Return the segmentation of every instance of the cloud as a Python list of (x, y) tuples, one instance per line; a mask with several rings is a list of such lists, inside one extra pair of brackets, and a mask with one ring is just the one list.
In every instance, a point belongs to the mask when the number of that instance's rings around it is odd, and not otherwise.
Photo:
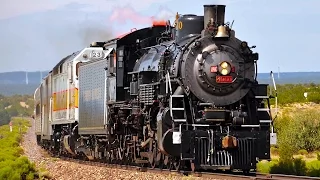
[[(5, 19), (17, 16), (33, 13), (40, 12), (44, 12), (50, 10), (61, 8), (67, 5), (75, 3), (84, 5), (76, 8), (82, 11), (90, 12), (94, 11), (95, 12), (109, 11), (115, 8), (120, 4), (129, 6), (139, 11), (149, 7), (152, 4), (158, 2), (157, 0), (134, 0), (136, 1), (128, 0), (89, 0), (91, 1), (83, 0), (23, 0), (23, 4), (20, 0), (6, 0), (1, 4), (0, 11), (0, 19)], [(161, 3), (164, 3), (169, 0), (162, 0)]]
[(129, 6), (123, 6), (125, 7), (120, 7), (116, 8), (113, 10), (111, 15), (109, 18), (110, 21), (113, 22), (124, 24), (125, 24), (129, 21), (130, 21), (135, 24), (152, 24), (152, 21), (155, 20), (168, 20), (173, 17), (174, 17), (175, 14), (165, 6), (160, 7), (157, 13), (156, 12), (154, 16), (146, 15), (144, 15), (135, 10), (133, 7)]

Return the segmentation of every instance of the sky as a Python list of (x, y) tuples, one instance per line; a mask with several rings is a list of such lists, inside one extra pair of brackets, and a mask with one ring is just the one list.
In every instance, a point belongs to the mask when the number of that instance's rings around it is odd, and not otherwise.
[(134, 28), (140, 29), (151, 25), (151, 16), (155, 19), (173, 19), (176, 13), (203, 15), (203, 4), (226, 4), (226, 22), (234, 22), (233, 29), (240, 40), (247, 41), (250, 46), (255, 45), (254, 51), (259, 52), (258, 72), (278, 71), (279, 66), (281, 72), (299, 72), (320, 71), (319, 51), (320, 29), (319, 19), (320, 11), (320, 0), (199, 0), (193, 1), (187, 0), (80, 0), (1, 0), (0, 13), (0, 72), (19, 71), (40, 71), (49, 70), (64, 57), (87, 46), (94, 41), (105, 41), (119, 35), (126, 33)]

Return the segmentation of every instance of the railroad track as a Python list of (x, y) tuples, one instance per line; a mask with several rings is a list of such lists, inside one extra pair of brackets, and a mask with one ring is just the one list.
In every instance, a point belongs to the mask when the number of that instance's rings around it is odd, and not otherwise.
[(249, 180), (247, 179), (256, 180), (320, 180), (320, 178), (316, 177), (298, 176), (291, 175), (277, 174), (251, 173), (253, 174), (248, 175), (228, 174), (224, 173), (198, 172), (193, 173), (190, 171), (180, 171), (164, 169), (154, 168), (140, 167), (128, 165), (110, 164), (105, 163), (101, 162), (84, 160), (77, 159), (61, 156), (63, 157), (59, 157), (59, 159), (76, 163), (90, 165), (95, 166), (112, 168), (119, 169), (129, 170), (141, 172), (151, 172), (158, 173), (173, 174), (179, 176), (184, 176), (191, 175), (195, 177), (201, 177), (207, 179), (211, 179), (211, 178), (215, 179), (232, 180), (240, 180), (244, 179)]
[(259, 179), (259, 176), (264, 176), (264, 179), (268, 178), (271, 179), (292, 180), (298, 179), (301, 180), (320, 180), (320, 178), (319, 177), (315, 177), (301, 176), (290, 175), (280, 174), (270, 174), (256, 173), (256, 175)]

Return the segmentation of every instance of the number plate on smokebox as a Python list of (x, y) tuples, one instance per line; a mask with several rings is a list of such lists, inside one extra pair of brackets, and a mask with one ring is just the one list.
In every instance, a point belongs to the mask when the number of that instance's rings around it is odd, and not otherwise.
[(233, 77), (231, 76), (216, 76), (216, 83), (232, 83), (233, 79)]

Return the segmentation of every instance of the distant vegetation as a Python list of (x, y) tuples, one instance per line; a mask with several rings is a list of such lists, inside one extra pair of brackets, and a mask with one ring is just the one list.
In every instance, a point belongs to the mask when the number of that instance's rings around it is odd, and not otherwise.
[(7, 179), (16, 180), (25, 179), (30, 180), (34, 179), (36, 174), (35, 165), (29, 161), (27, 157), (23, 156), (23, 149), (19, 145), (22, 138), (22, 134), (26, 132), (26, 131), (30, 125), (29, 121), (21, 119), (13, 119), (13, 130), (14, 131), (10, 132), (9, 125), (0, 126), (0, 179)]
[[(320, 84), (316, 84), (312, 83), (310, 84), (291, 84), (277, 85), (278, 99), (278, 104), (282, 105), (286, 105), (294, 103), (308, 103), (306, 102), (320, 103)], [(307, 99), (304, 95), (304, 93), (307, 93)], [(271, 103), (274, 103), (274, 99), (272, 99)], [(271, 86), (272, 92), (273, 90), (273, 86)]]
[(20, 116), (29, 116), (29, 117), (33, 114), (34, 106), (33, 97), (29, 95), (16, 95), (7, 97), (7, 96), (0, 95), (0, 126), (6, 124), (8, 124), (11, 118), (11, 117)]

